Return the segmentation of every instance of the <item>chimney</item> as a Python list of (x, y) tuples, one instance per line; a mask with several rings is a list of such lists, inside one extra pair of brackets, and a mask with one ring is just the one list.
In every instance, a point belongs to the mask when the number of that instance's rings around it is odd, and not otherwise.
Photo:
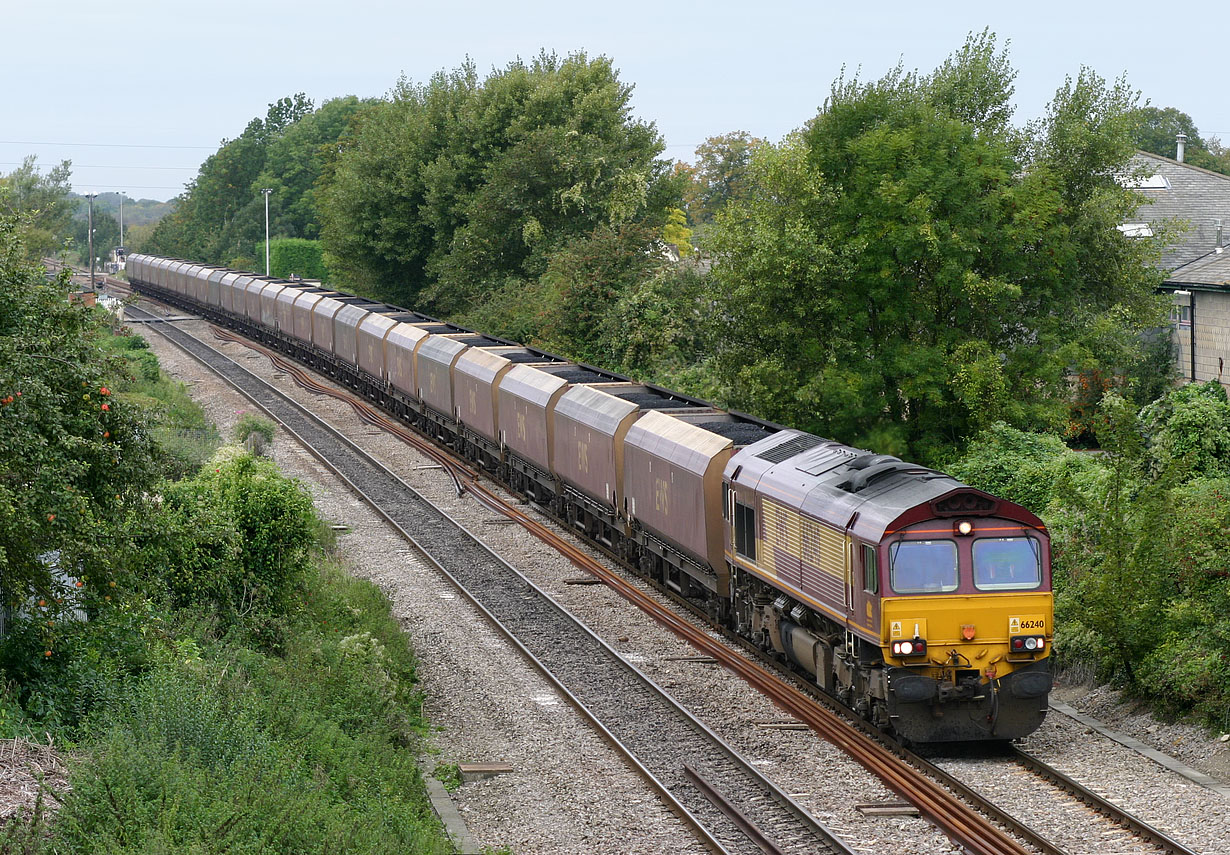
[(1177, 135), (1177, 151), (1176, 160), (1180, 163), (1184, 163), (1185, 145), (1187, 138), (1186, 134), (1180, 131)]

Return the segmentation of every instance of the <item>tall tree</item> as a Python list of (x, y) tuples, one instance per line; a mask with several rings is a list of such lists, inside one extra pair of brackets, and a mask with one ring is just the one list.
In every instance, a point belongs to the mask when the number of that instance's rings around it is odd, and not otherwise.
[(272, 235), (290, 238), (317, 239), (320, 229), (316, 197), (316, 187), (325, 162), (347, 132), (351, 122), (363, 106), (372, 103), (349, 96), (328, 100), (318, 109), (300, 116), (272, 137), (266, 149), (264, 165), (253, 185), (256, 189), (268, 188), (273, 191), (270, 196), (270, 226)]
[(23, 245), (30, 258), (40, 258), (59, 250), (68, 234), (74, 204), (69, 201), (71, 169), (71, 161), (63, 161), (43, 175), (38, 169), (36, 156), (26, 156), (21, 166), (6, 175), (0, 176), (0, 213), (14, 216), (22, 223)]
[(735, 131), (709, 138), (697, 147), (694, 179), (697, 185), (695, 203), (687, 209), (692, 221), (698, 225), (708, 223), (727, 203), (744, 198), (749, 188), (748, 176), (751, 157), (756, 147), (764, 142), (744, 131)]
[(1110, 86), (1088, 70), (1060, 90), (1044, 118), (1021, 134), (1010, 127), (1013, 70), (992, 35), (984, 31), (928, 77), (895, 69), (876, 82), (838, 79), (823, 110), (802, 133), (752, 154), (753, 193), (719, 216), (712, 242), (718, 252), (713, 291), (719, 328), (714, 369), (728, 402), (774, 419), (889, 452), (936, 460), (962, 439), (999, 418), (1017, 426), (1059, 428), (1065, 421), (1070, 371), (1099, 365), (1111, 376), (1138, 351), (1137, 332), (1160, 319), (1150, 242), (1127, 239), (1115, 228), (1139, 201), (1114, 180), (1130, 159), (1133, 95), (1121, 81)]
[(1205, 140), (1189, 115), (1173, 107), (1160, 108), (1151, 106), (1144, 106), (1135, 111), (1137, 125), (1133, 136), (1138, 149), (1174, 159), (1177, 155), (1177, 134), (1186, 134), (1184, 162), (1230, 175), (1230, 155), (1216, 138)]
[(104, 312), (68, 300), (70, 288), (67, 272), (49, 284), (42, 267), (27, 263), (20, 225), (14, 216), (0, 213), (0, 594), (2, 606), (16, 607), (38, 594), (53, 608), (54, 564), (70, 575), (91, 577), (91, 584), (101, 583), (115, 572), (116, 555), (109, 550), (125, 529), (125, 521), (146, 503), (159, 473), (159, 458), (139, 405), (110, 392), (121, 368), (101, 355), (99, 340), (109, 322)]
[[(95, 257), (103, 261), (108, 260), (113, 249), (119, 245), (119, 225), (117, 219), (96, 207), (93, 214), (94, 237), (93, 246)], [(72, 234), (73, 244), (72, 249), (76, 254), (80, 263), (88, 266), (90, 245), (89, 236), (89, 226), (90, 220), (88, 215), (75, 217), (72, 222)]]
[(430, 306), (441, 314), (464, 310), (489, 298), (510, 279), (535, 278), (544, 272), (553, 251), (600, 226), (613, 228), (646, 219), (663, 226), (674, 192), (665, 190), (668, 165), (655, 160), (664, 147), (654, 127), (630, 117), (631, 87), (621, 82), (609, 59), (578, 54), (563, 58), (543, 53), (528, 63), (516, 61), (480, 82), (472, 63), (436, 76), (422, 87), (402, 80), (390, 100), (366, 113), (326, 174), (321, 198), (324, 240), (331, 270), (340, 271), (354, 284), (382, 290), (384, 296)]
[[(312, 113), (312, 102), (301, 93), (272, 103), (264, 118), (254, 118), (236, 139), (223, 142), (218, 151), (205, 160), (197, 176), (178, 200), (176, 210), (158, 223), (146, 244), (147, 251), (208, 262), (238, 266), (255, 265), (255, 244), (264, 238), (264, 201), (260, 179), (269, 175), (264, 172), (269, 151), (298, 122)], [(316, 157), (317, 151), (302, 151), (304, 158)], [(286, 157), (281, 168), (289, 172), (293, 171)]]

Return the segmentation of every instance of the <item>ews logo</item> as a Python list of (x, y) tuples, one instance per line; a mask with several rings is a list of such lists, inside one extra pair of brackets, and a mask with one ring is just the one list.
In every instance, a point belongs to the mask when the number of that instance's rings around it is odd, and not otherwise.
[(655, 478), (654, 483), (654, 496), (655, 510), (665, 516), (669, 516), (669, 483), (665, 479)]

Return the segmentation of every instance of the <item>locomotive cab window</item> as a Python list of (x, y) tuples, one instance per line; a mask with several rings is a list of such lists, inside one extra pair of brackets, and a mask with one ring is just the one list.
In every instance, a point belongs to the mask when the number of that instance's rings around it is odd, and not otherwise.
[(890, 551), (891, 583), (894, 591), (901, 594), (918, 593), (951, 592), (957, 588), (958, 582), (956, 543), (946, 540), (929, 541), (903, 541), (892, 544)]
[(734, 544), (736, 553), (745, 557), (752, 561), (756, 561), (756, 546), (755, 535), (756, 531), (755, 516), (755, 510), (751, 507), (735, 500), (734, 507)]
[(1002, 538), (982, 538), (975, 541), (973, 547), (974, 581), (976, 587), (981, 590), (1020, 590), (1037, 588), (1041, 582), (1040, 544), (1034, 537), (1006, 537)]
[(865, 591), (874, 594), (879, 592), (879, 572), (877, 554), (874, 546), (864, 544), (862, 548), (863, 566), (863, 586)]

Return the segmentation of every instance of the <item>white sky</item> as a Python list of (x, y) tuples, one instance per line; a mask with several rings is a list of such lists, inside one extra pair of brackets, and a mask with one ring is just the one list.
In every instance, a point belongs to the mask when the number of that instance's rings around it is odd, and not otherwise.
[(1174, 106), (1190, 114), (1203, 135), (1230, 141), (1226, 28), (1218, 24), (1217, 3), (1194, 8), (1127, 2), (912, 2), (844, 3), (621, 0), (613, 3), (465, 0), (414, 2), (387, 0), (41, 0), (0, 0), (0, 172), (8, 172), (28, 154), (37, 154), (44, 169), (67, 157), (73, 161), (73, 183), (78, 192), (123, 190), (136, 199), (173, 197), (222, 139), (236, 137), (270, 102), (302, 90), (317, 103), (339, 95), (380, 96), (403, 74), (419, 82), (472, 56), (481, 74), (544, 48), (563, 54), (578, 50), (611, 56), (624, 81), (635, 85), (634, 113), (656, 124), (668, 144), (667, 157), (690, 160), (695, 146), (709, 136), (737, 129), (776, 141), (814, 115), (842, 67), (876, 79), (900, 59), (906, 67), (929, 71), (962, 44), (967, 33), (989, 26), (1009, 47), (1017, 78), (1018, 123), (1039, 115), (1064, 79), (1086, 64), (1108, 79), (1127, 71), (1129, 82), (1156, 106)]

